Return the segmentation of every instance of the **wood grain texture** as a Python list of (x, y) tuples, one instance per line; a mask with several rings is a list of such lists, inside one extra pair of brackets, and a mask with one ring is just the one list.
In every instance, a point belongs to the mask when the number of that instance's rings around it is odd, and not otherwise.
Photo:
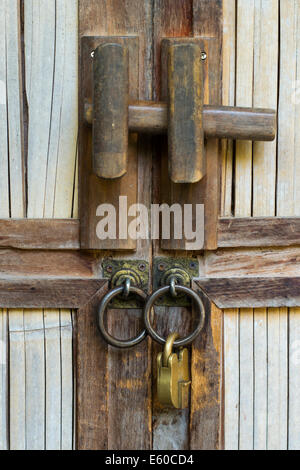
[[(300, 219), (297, 217), (259, 217), (257, 218), (247, 217), (241, 218), (220, 218), (218, 224), (218, 248), (261, 247), (286, 247), (300, 244)], [(79, 220), (73, 219), (0, 219), (0, 247), (5, 247), (18, 248), (26, 250), (78, 250), (80, 246), (79, 235)]]
[[(128, 132), (124, 134), (124, 126), (128, 127), (127, 106), (123, 118), (122, 140), (123, 154), (118, 156), (119, 166), (117, 165), (120, 178), (112, 179), (99, 178), (93, 169), (92, 146), (92, 136), (91, 129), (84, 124), (84, 105), (86, 99), (92, 99), (93, 81), (93, 60), (91, 56), (92, 51), (106, 42), (105, 37), (109, 35), (102, 29), (97, 38), (84, 37), (81, 41), (81, 57), (80, 102), (79, 151), (79, 199), (81, 230), (81, 248), (86, 249), (106, 249), (135, 250), (137, 241), (126, 234), (121, 236), (119, 232), (120, 228), (118, 223), (116, 238), (112, 239), (101, 238), (97, 229), (99, 217), (106, 214), (98, 211), (98, 207), (102, 204), (112, 204), (118, 216), (122, 210), (119, 206), (119, 196), (127, 196), (128, 207), (137, 203), (138, 166), (138, 140), (136, 134), (131, 134), (128, 139)], [(139, 39), (135, 37), (127, 38), (117, 37), (106, 39), (109, 41), (124, 47), (125, 52), (127, 49), (129, 63), (127, 69), (129, 86), (128, 95), (124, 103), (128, 105), (128, 99), (135, 100), (139, 98), (139, 57), (140, 49)], [(106, 134), (106, 148), (110, 146), (112, 136)], [(94, 144), (96, 139), (99, 148), (99, 136), (95, 139), (95, 132), (100, 132), (93, 128)], [(111, 147), (111, 151), (116, 148), (116, 143)], [(121, 32), (117, 30), (115, 35), (119, 36)], [(128, 170), (124, 175), (125, 166)], [(128, 146), (124, 144), (128, 142)]]
[(203, 111), (203, 78), (202, 61), (201, 56), (202, 52), (199, 44), (172, 44), (171, 41), (165, 40), (161, 46), (167, 50), (162, 55), (167, 57), (168, 65), (168, 151), (169, 177), (175, 183), (196, 183), (202, 179), (205, 171), (204, 150)]
[(197, 280), (197, 283), (210, 299), (213, 302), (221, 309), (244, 308), (279, 307), (297, 307), (300, 303), (299, 289), (300, 281), (300, 277), (280, 277), (282, 278), (274, 277), (269, 278), (257, 277), (240, 277), (238, 278), (205, 278)]
[[(236, 55), (236, 50), (235, 43), (236, 39), (235, 35), (236, 21), (236, 0), (228, 0), (223, 3), (223, 29), (222, 33), (223, 49), (222, 59), (223, 63), (222, 84), (222, 105), (235, 106), (235, 77)], [(233, 167), (233, 155), (234, 145), (232, 141), (222, 140), (222, 164), (221, 187), (221, 216), (230, 216), (232, 213)]]
[(19, 310), (9, 310), (9, 339), (10, 343), (9, 352), (10, 370), (9, 377), (10, 381), (9, 396), (9, 426), (10, 450), (26, 450), (26, 391), (25, 348), (24, 314), (22, 309)]
[(298, 247), (288, 247), (275, 249), (271, 248), (241, 249), (228, 250), (224, 249), (217, 250), (216, 252), (207, 254), (204, 259), (203, 274), (208, 277), (237, 277), (276, 277), (281, 276), (286, 278), (299, 276), (299, 257), (300, 251)]
[(54, 251), (26, 250), (2, 249), (0, 252), (0, 277), (12, 280), (19, 277), (36, 278), (45, 278), (49, 277), (58, 278), (88, 279), (90, 278), (99, 279), (99, 262), (96, 256), (73, 251), (69, 252)]
[(230, 248), (231, 247), (266, 247), (287, 246), (299, 245), (300, 241), (300, 218), (296, 217), (279, 217), (251, 218), (246, 217), (240, 218), (236, 217), (234, 218), (223, 218), (219, 219), (218, 230), (218, 247)]
[[(279, 78), (280, 82), (278, 112), (278, 122), (279, 126), (277, 159), (278, 163), (277, 176), (277, 216), (299, 216), (299, 190), (297, 182), (299, 178), (299, 146), (298, 123), (299, 117), (298, 100), (299, 68), (298, 61), (300, 46), (300, 34), (299, 21), (300, 7), (299, 2), (280, 2), (280, 40), (281, 58), (279, 68)], [(280, 326), (283, 326), (281, 337), (276, 336), (280, 342), (278, 358), (273, 357), (273, 360), (278, 360), (281, 367), (280, 374), (274, 370), (274, 376), (277, 380), (279, 392), (276, 402), (277, 410), (275, 417), (275, 436), (270, 442), (282, 449), (288, 441), (287, 447), (292, 450), (300, 448), (299, 396), (295, 390), (299, 390), (299, 361), (298, 356), (299, 324), (299, 308), (294, 308), (286, 312), (280, 311)], [(281, 417), (282, 424), (287, 416), (287, 437), (284, 433), (284, 428), (278, 428), (278, 421)], [(286, 346), (288, 350), (288, 359), (286, 359)], [(286, 89), (289, 82), (290, 94)], [(285, 410), (283, 406), (288, 406), (287, 414)], [(287, 334), (286, 342), (283, 334)]]
[[(269, 109), (223, 106), (215, 106), (203, 105), (203, 129), (206, 137), (224, 138), (246, 140), (256, 140), (269, 141), (274, 140), (276, 133), (276, 121), (277, 115), (275, 111)], [(128, 110), (128, 126), (130, 131), (135, 132), (155, 134), (162, 134), (167, 133), (168, 127), (168, 108), (167, 103), (162, 102), (142, 101), (129, 103)], [(85, 122), (91, 126), (93, 118), (93, 104), (86, 101), (84, 107)], [(186, 42), (192, 42), (191, 39)]]
[[(153, 76), (153, 99), (158, 101), (166, 96), (167, 90), (165, 77), (162, 72), (161, 39), (163, 38), (192, 36), (193, 5), (191, 0), (186, 1), (180, 0), (155, 0), (153, 15), (153, 57), (154, 61)], [(165, 410), (161, 407), (156, 398), (156, 389), (155, 385), (156, 369), (153, 362), (153, 446), (154, 450), (167, 449), (173, 450), (183, 449), (188, 450), (189, 446), (188, 430), (189, 426), (189, 410)], [(154, 139), (153, 165), (153, 202), (158, 204), (165, 202), (160, 188), (168, 192), (171, 184), (168, 176), (168, 156), (167, 139), (164, 135)], [(186, 309), (175, 308), (171, 309), (161, 308), (156, 308), (156, 328), (165, 335), (174, 331), (180, 324), (182, 333), (190, 328), (190, 315)], [(153, 343), (152, 357), (162, 350)], [(160, 253), (159, 242), (154, 245), (154, 256)], [(163, 243), (160, 248), (164, 248)]]
[[(106, 353), (106, 345), (102, 343), (103, 353), (108, 355), (105, 363), (109, 365), (112, 374), (107, 377), (109, 389), (104, 399), (109, 399), (111, 409), (116, 410), (109, 416), (102, 421), (87, 432), (88, 438), (87, 448), (100, 448), (108, 445), (115, 448), (126, 449), (134, 442), (147, 449), (151, 447), (151, 408), (149, 404), (151, 391), (150, 386), (151, 382), (149, 356), (149, 345), (146, 349), (146, 353), (133, 359), (128, 365), (128, 376), (138, 377), (139, 373), (144, 377), (143, 383), (136, 380), (124, 382), (124, 363), (117, 358), (114, 352), (110, 350)], [(79, 14), (80, 36), (131, 36), (130, 40), (135, 41), (137, 54), (134, 58), (129, 71), (131, 85), (135, 95), (131, 98), (145, 100), (152, 99), (152, 2), (146, 1), (138, 1), (124, 2), (120, 0), (80, 0), (79, 7)], [(121, 195), (126, 195), (131, 188), (138, 188), (136, 201), (150, 207), (152, 162), (151, 160), (152, 144), (149, 138), (139, 135), (131, 134), (129, 138), (130, 145), (134, 152), (134, 165), (130, 166), (130, 155), (131, 149), (129, 147), (128, 171), (129, 179), (125, 185), (126, 175), (120, 180), (124, 180)], [(151, 244), (148, 240), (137, 240), (135, 253), (129, 256), (137, 259), (149, 259)], [(110, 182), (108, 187), (101, 186), (100, 200), (108, 203), (111, 193), (115, 199), (110, 199), (118, 202), (119, 189), (115, 191)], [(78, 423), (78, 442), (81, 449), (84, 445), (85, 439), (84, 435), (87, 424), (82, 414), (82, 424)], [(114, 388), (116, 383), (123, 382), (124, 401), (127, 396), (126, 406), (119, 407), (119, 400)], [(83, 392), (87, 394), (88, 403), (94, 404), (92, 387), (87, 391), (81, 381), (78, 388), (78, 394), (82, 384)], [(124, 429), (132, 429), (132, 422), (133, 418), (140, 435), (132, 435), (129, 440)], [(102, 373), (101, 361), (94, 365), (95, 382)], [(134, 318), (130, 314), (130, 322), (133, 321), (133, 326), (128, 322), (122, 333), (127, 337), (131, 332), (130, 328), (134, 326)], [(122, 422), (123, 428), (119, 426), (112, 426), (117, 419)], [(82, 352), (78, 351), (78, 357), (89, 354), (84, 348)], [(98, 383), (94, 383), (96, 396), (98, 393)], [(101, 415), (101, 401), (96, 408)], [(80, 119), (84, 120), (83, 107)], [(112, 249), (112, 244), (108, 243), (108, 248)], [(122, 312), (114, 312), (118, 317)], [(123, 354), (125, 360), (127, 352)], [(130, 394), (127, 387), (130, 386)]]
[(103, 286), (83, 309), (79, 310), (77, 314), (76, 325), (75, 329), (76, 333), (76, 382), (77, 386), (76, 403), (76, 448), (79, 450), (103, 450), (108, 448), (108, 375), (107, 352), (108, 346), (102, 339), (98, 330), (95, 319), (98, 305), (107, 289), (107, 286)]
[(222, 317), (223, 313), (204, 296), (200, 294), (204, 302), (206, 314), (206, 320), (204, 329), (193, 346), (191, 363), (192, 383), (190, 425), (190, 450), (217, 450), (221, 448), (221, 404), (222, 356)]
[[(220, 164), (218, 156), (219, 154), (219, 143), (214, 139), (209, 139), (206, 144), (206, 175), (201, 182), (188, 185), (173, 183), (169, 180), (167, 173), (168, 162), (167, 157), (167, 141), (162, 137), (160, 140), (160, 149), (158, 153), (161, 159), (161, 188), (160, 201), (170, 205), (178, 203), (183, 207), (183, 204), (204, 204), (205, 218), (204, 248), (209, 249), (213, 249), (216, 247), (217, 239), (216, 227), (219, 210), (219, 186), (220, 180), (219, 176)], [(220, 88), (217, 60), (215, 56), (217, 50), (215, 37), (208, 39), (198, 39), (202, 49), (207, 52), (207, 60), (203, 63), (204, 75), (204, 103), (209, 103), (213, 105), (219, 104), (221, 98), (216, 91)], [(193, 248), (185, 237), (180, 240), (176, 240), (173, 234), (170, 240), (161, 239), (161, 248), (164, 250), (201, 250), (201, 245)], [(163, 83), (162, 91), (164, 99), (166, 91), (165, 86)], [(164, 68), (162, 72), (164, 77)], [(162, 57), (162, 62), (165, 62)]]
[(39, 249), (78, 250), (80, 246), (79, 239), (79, 221), (68, 219), (0, 219), (0, 247), (8, 247), (24, 249)]
[(12, 281), (0, 279), (0, 304), (3, 308), (4, 304), (8, 308), (31, 308), (35, 309), (40, 308), (79, 308), (83, 306), (88, 302), (89, 298), (95, 294), (106, 282), (102, 280), (57, 279), (36, 279), (20, 278), (17, 280)]
[(93, 64), (93, 153), (92, 161), (93, 171), (97, 176), (104, 178), (111, 179), (119, 178), (127, 172), (128, 128), (129, 77), (129, 53), (126, 45), (111, 43), (99, 45), (94, 51)]

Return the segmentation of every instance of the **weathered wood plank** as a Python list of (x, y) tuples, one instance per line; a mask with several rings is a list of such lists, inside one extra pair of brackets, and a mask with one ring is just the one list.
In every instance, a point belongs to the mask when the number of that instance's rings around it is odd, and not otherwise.
[[(218, 226), (218, 248), (258, 247), (286, 247), (300, 244), (300, 218), (296, 217), (261, 217), (253, 218), (249, 217), (237, 218), (226, 218), (224, 217), (219, 219)], [(8, 247), (24, 249), (57, 250), (78, 250), (80, 246), (79, 237), (79, 219), (0, 219), (0, 247)]]
[(67, 251), (63, 253), (60, 251), (46, 251), (32, 250), (34, 251), (24, 250), (4, 249), (0, 251), (0, 277), (5, 278), (23, 277), (32, 278), (45, 278), (49, 277), (60, 278), (81, 278), (85, 279), (94, 278), (99, 278), (99, 262), (97, 258), (90, 254), (84, 254), (79, 252)]
[[(75, 329), (76, 335), (76, 383), (77, 387), (76, 402), (76, 448), (79, 450), (103, 450), (108, 448), (108, 364), (107, 351), (108, 347), (101, 337), (95, 319), (98, 305), (106, 291), (107, 286), (103, 286), (89, 303), (83, 308), (77, 312), (77, 317)], [(127, 430), (131, 430), (130, 426)]]
[(70, 310), (60, 309), (60, 336), (61, 358), (61, 401), (62, 405), (61, 412), (61, 439), (60, 450), (69, 450), (73, 449), (74, 418), (74, 403), (75, 389), (76, 385), (73, 381), (74, 360), (73, 355), (73, 327), (72, 314)]
[(300, 218), (296, 217), (264, 217), (250, 218), (246, 217), (244, 218), (220, 218), (218, 228), (218, 246), (226, 248), (241, 247), (267, 247), (300, 245)]
[(106, 282), (105, 280), (65, 279), (36, 279), (20, 278), (17, 280), (8, 280), (0, 279), (0, 304), (2, 309), (5, 305), (8, 308), (31, 308), (35, 309), (39, 308), (79, 308), (84, 306), (89, 300)]
[(259, 249), (233, 249), (235, 250), (220, 249), (213, 253), (206, 254), (204, 259), (203, 276), (220, 278), (243, 277), (271, 277), (298, 277), (300, 274), (300, 267), (299, 263), (300, 249), (297, 247), (275, 249), (271, 248)]
[(192, 391), (191, 396), (190, 435), (190, 450), (216, 450), (221, 448), (221, 390), (222, 368), (221, 352), (222, 346), (222, 317), (223, 313), (204, 296), (202, 298), (205, 303), (206, 315), (206, 326), (193, 346), (191, 364)]
[(300, 282), (300, 277), (268, 277), (241, 277), (237, 278), (203, 278), (196, 281), (199, 286), (214, 303), (221, 309), (234, 308), (249, 308), (272, 307), (295, 307), (300, 305), (300, 296), (299, 292)]
[(79, 237), (79, 221), (67, 219), (0, 219), (0, 247), (10, 247), (24, 249), (47, 249), (77, 250), (80, 248)]

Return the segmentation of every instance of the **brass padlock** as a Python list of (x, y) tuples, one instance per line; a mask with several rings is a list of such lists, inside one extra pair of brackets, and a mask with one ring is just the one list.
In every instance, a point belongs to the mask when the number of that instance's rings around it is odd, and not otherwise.
[(158, 399), (161, 404), (179, 409), (187, 408), (189, 403), (189, 392), (191, 381), (189, 371), (189, 360), (188, 351), (186, 348), (182, 348), (177, 352), (173, 353), (173, 345), (175, 341), (179, 336), (177, 333), (172, 333), (167, 339), (164, 350), (163, 352), (158, 354), (157, 361), (157, 387)]

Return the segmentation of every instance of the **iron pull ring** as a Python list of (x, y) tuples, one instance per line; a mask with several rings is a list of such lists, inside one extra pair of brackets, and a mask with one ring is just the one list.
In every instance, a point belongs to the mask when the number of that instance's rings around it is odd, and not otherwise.
[(97, 322), (99, 330), (106, 342), (112, 346), (123, 349), (130, 348), (138, 344), (144, 340), (147, 335), (146, 329), (142, 330), (140, 334), (133, 338), (128, 340), (122, 340), (115, 338), (107, 332), (104, 323), (104, 318), (106, 309), (111, 300), (112, 300), (117, 296), (125, 293), (125, 297), (131, 293), (136, 295), (145, 301), (148, 298), (145, 292), (138, 288), (130, 285), (126, 282), (125, 286), (116, 287), (107, 293), (103, 298), (99, 306), (98, 311), (97, 318)]
[[(192, 343), (197, 337), (203, 328), (205, 320), (205, 309), (202, 301), (198, 295), (191, 289), (187, 287), (179, 285), (175, 285), (175, 290), (188, 296), (193, 300), (197, 310), (198, 318), (197, 325), (194, 331), (189, 335), (174, 342), (174, 347), (181, 347), (186, 346)], [(154, 304), (157, 299), (170, 291), (170, 286), (166, 286), (159, 289), (150, 296), (146, 304), (144, 311), (144, 320), (146, 328), (151, 337), (157, 342), (163, 345), (166, 343), (166, 339), (159, 335), (154, 329), (151, 324), (151, 312), (153, 308)]]

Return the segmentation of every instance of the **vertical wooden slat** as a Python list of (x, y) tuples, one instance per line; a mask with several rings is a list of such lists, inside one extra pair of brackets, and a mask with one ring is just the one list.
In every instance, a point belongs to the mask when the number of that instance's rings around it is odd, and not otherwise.
[(107, 350), (108, 346), (102, 339), (99, 334), (95, 320), (97, 308), (102, 297), (108, 288), (105, 285), (102, 290), (82, 309), (77, 312), (76, 325), (76, 383), (77, 387), (76, 398), (76, 448), (79, 450), (104, 450), (108, 448), (108, 390), (107, 386), (108, 376)]
[(286, 450), (288, 445), (288, 437), (287, 433), (288, 427), (288, 337), (288, 328), (287, 309), (269, 309), (268, 312), (268, 427), (267, 442), (268, 450)]
[(48, 450), (60, 449), (61, 441), (61, 422), (60, 418), (61, 414), (61, 362), (60, 339), (60, 331), (59, 310), (48, 310), (44, 312), (45, 335), (45, 361), (46, 365), (45, 378), (46, 397), (45, 412), (46, 417), (45, 424), (45, 448)]
[(0, 310), (0, 450), (7, 450), (9, 445), (8, 422), (8, 354), (8, 325), (7, 310)]
[(9, 177), (8, 162), (9, 164), (8, 155), (8, 141), (7, 137), (8, 133), (7, 114), (7, 78), (6, 55), (6, 20), (5, 16), (6, 0), (1, 0), (0, 5), (2, 13), (0, 19), (0, 181), (1, 185), (0, 198), (0, 216), (4, 218), (9, 217)]
[[(8, 141), (7, 137), (8, 133), (7, 116), (7, 77), (6, 54), (6, 19), (5, 14), (6, 4), (6, 0), (1, 0), (0, 7), (3, 13), (0, 18), (0, 189), (0, 217), (8, 218), (10, 213), (9, 200), (9, 181), (8, 158)], [(1, 357), (0, 364), (1, 375), (0, 382), (0, 450), (7, 450), (9, 442), (8, 429), (8, 369), (7, 358), (8, 338), (7, 311), (1, 309), (0, 314), (0, 347), (1, 351), (0, 356)]]
[(26, 390), (25, 367), (25, 337), (23, 311), (17, 310), (10, 310), (9, 315), (9, 338), (10, 342), (9, 351), (9, 357), (10, 371), (9, 373), (10, 385), (10, 450), (26, 450)]
[(239, 329), (239, 310), (229, 310), (224, 312), (224, 362), (225, 404), (224, 430), (225, 438), (225, 450), (239, 450), (239, 399), (240, 395), (239, 390), (239, 372), (240, 368), (239, 355), (239, 346), (240, 342)]
[(60, 450), (69, 450), (73, 449), (74, 411), (73, 412), (74, 398), (74, 390), (76, 386), (73, 379), (73, 330), (72, 313), (66, 309), (60, 309), (60, 338), (61, 360), (61, 431), (60, 429), (61, 437)]
[(25, 191), (24, 162), (23, 117), (23, 96), (21, 57), (21, 38), (20, 34), (21, 22), (20, 13), (21, 3), (17, 0), (6, 1), (6, 57), (7, 77), (8, 135), (9, 165), (10, 190), (11, 212), (11, 216), (16, 218), (24, 216), (25, 206)]
[(210, 303), (208, 299), (204, 299), (206, 314), (206, 326), (193, 346), (192, 358), (191, 362), (192, 378), (191, 408), (190, 417), (190, 446), (191, 450), (216, 450), (220, 449), (221, 441), (221, 390), (222, 362), (221, 358), (222, 340), (222, 311)]
[(26, 84), (26, 91), (28, 103), (28, 117), (29, 121), (28, 134), (28, 205), (27, 216), (31, 218), (43, 217), (45, 199), (49, 145), (49, 137), (52, 113), (53, 87), (53, 78), (55, 62), (54, 58), (55, 36), (55, 1), (48, 1), (42, 0), (38, 2), (25, 3), (25, 51), (30, 50), (30, 55), (25, 54), (25, 67), (30, 75), (30, 80)]
[[(253, 107), (265, 107), (277, 109), (278, 44), (278, 0), (255, 0), (254, 66), (254, 74)], [(276, 168), (276, 141), (272, 143), (260, 142), (255, 142), (253, 148), (253, 216), (275, 216), (275, 192)]]
[[(234, 106), (235, 104), (235, 68), (236, 60), (235, 39), (236, 17), (236, 0), (228, 0), (223, 3), (223, 74), (222, 79), (223, 95), (222, 99), (223, 105)], [(221, 214), (224, 216), (232, 216), (232, 188), (233, 166), (233, 142), (224, 140), (222, 142), (222, 184), (221, 207)]]
[(289, 399), (288, 406), (288, 450), (300, 450), (300, 400), (299, 396), (300, 382), (300, 311), (298, 307), (297, 309), (290, 309), (289, 314), (289, 386), (288, 395)]
[(253, 449), (253, 411), (254, 407), (253, 400), (254, 383), (253, 370), (253, 309), (244, 309), (242, 314), (240, 317), (240, 363), (239, 371), (240, 391), (240, 418), (239, 441), (239, 450), (249, 450)]
[[(48, 172), (55, 170), (55, 177), (52, 191), (49, 196), (46, 193), (45, 214), (47, 218), (46, 209), (52, 201), (48, 213), (48, 217), (62, 218), (71, 217), (77, 143), (78, 111), (78, 73), (77, 69), (78, 55), (78, 0), (57, 0), (56, 7), (55, 73), (53, 87), (53, 93), (52, 114), (49, 155), (48, 160), (53, 160), (53, 165), (48, 164)], [(48, 189), (48, 174), (47, 177), (47, 185)], [(58, 123), (59, 128), (55, 128)]]
[(26, 450), (41, 450), (45, 449), (45, 401), (46, 397), (45, 382), (45, 340), (43, 314), (40, 310), (24, 311), (25, 347), (25, 372), (26, 376), (25, 385), (25, 396), (26, 400), (25, 404), (26, 418)]
[[(278, 119), (278, 157), (277, 216), (299, 216), (300, 212), (299, 208), (300, 194), (299, 190), (300, 152), (300, 146), (299, 133), (297, 128), (299, 121), (299, 81), (300, 75), (299, 65), (300, 43), (300, 1), (290, 2), (280, 1), (280, 68), (279, 75), (280, 81)], [(295, 450), (300, 448), (300, 422), (299, 418), (300, 410), (299, 388), (300, 384), (300, 363), (298, 358), (300, 319), (300, 309), (291, 309), (289, 313), (289, 355), (288, 426), (288, 449)]]
[[(253, 62), (254, 56), (253, 52), (254, 40), (254, 0), (239, 0), (237, 10), (237, 40), (236, 45), (237, 49), (236, 76), (236, 105), (241, 106), (252, 107), (253, 95)], [(252, 209), (252, 142), (242, 141), (236, 141), (236, 148), (235, 175), (235, 217), (239, 216), (250, 217)]]
[(267, 387), (268, 365), (267, 347), (268, 343), (267, 326), (267, 313), (266, 309), (254, 309), (254, 378), (255, 382), (254, 393), (254, 450), (267, 450), (267, 396), (268, 392)]

